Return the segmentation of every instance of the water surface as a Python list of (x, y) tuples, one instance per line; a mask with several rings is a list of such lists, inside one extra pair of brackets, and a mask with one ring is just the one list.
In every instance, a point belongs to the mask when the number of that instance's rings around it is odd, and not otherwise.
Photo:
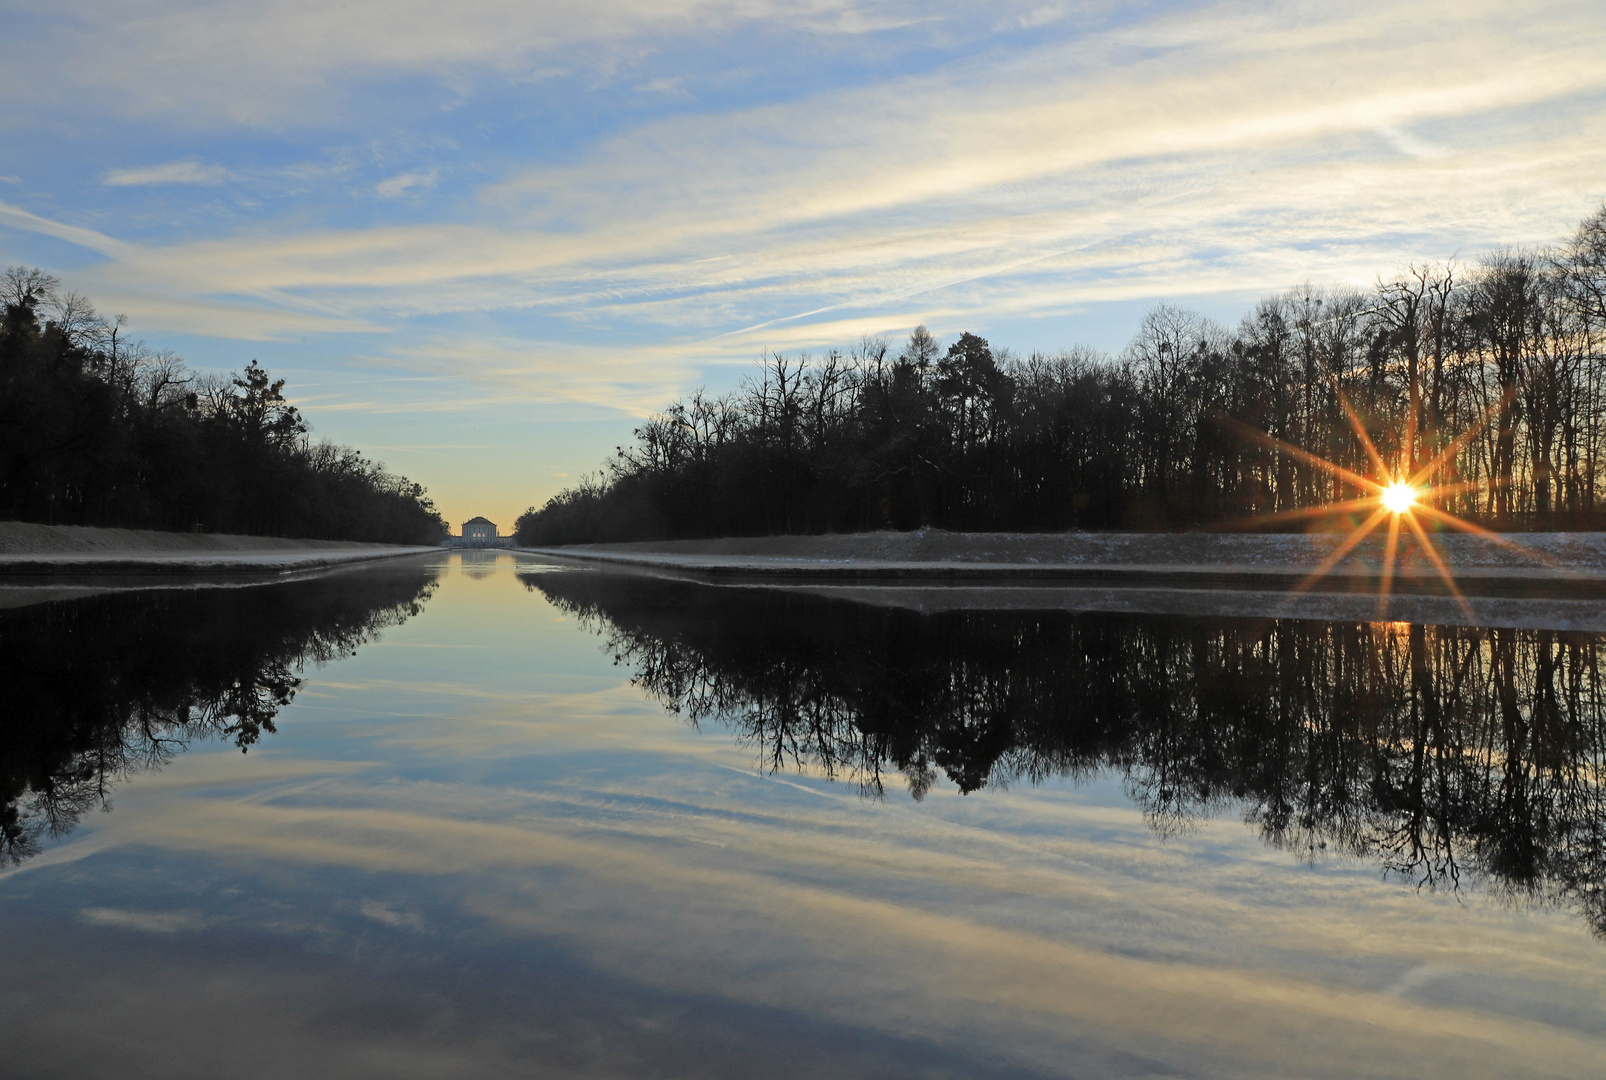
[(250, 588), (128, 590), (0, 611), (0, 665), (10, 694), (0, 741), (6, 1075), (24, 1076), (1594, 1076), (1606, 1059), (1605, 808), (1599, 787), (1606, 732), (1599, 635), (1510, 628), (1017, 610), (922, 612), (788, 591), (698, 586), (474, 554), (431, 557)]

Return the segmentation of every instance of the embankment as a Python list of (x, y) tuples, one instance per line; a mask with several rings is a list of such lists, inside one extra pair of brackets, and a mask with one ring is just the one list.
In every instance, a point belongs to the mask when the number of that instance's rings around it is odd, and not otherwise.
[[(1339, 534), (1170, 533), (1166, 534), (1063, 533), (1057, 534), (954, 533), (931, 529), (920, 531), (579, 545), (528, 550), (549, 556), (712, 580), (881, 581), (1056, 585), (1113, 584), (1200, 588), (1318, 589), (1323, 592), (1373, 592), (1382, 584), (1387, 563), (1384, 539), (1377, 535), (1335, 559), (1345, 539)], [(1432, 536), (1433, 551), (1427, 550), (1403, 529), (1389, 581), (1392, 590), (1449, 593), (1438, 556), (1461, 592), (1485, 595), (1540, 594), (1606, 598), (1606, 533), (1532, 533), (1493, 537), (1443, 533)]]
[(184, 573), (191, 574), (255, 574), (300, 570), (426, 552), (432, 548), (381, 544), (213, 534), (198, 534), (74, 526), (53, 526), (19, 522), (0, 522), (0, 575), (51, 575)]

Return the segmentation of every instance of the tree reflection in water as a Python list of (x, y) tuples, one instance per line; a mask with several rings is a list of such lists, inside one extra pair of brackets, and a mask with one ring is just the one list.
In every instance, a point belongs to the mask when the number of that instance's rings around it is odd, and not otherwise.
[(296, 695), (304, 668), (349, 656), (383, 630), (417, 614), (435, 589), (436, 569), (420, 567), (344, 573), (298, 582), (237, 588), (171, 589), (118, 593), (0, 612), (0, 675), (9, 701), (0, 728), (0, 862), (18, 863), (38, 853), (45, 838), (68, 834), (86, 812), (108, 806), (111, 789), (118, 779), (162, 765), (197, 739), (227, 739), (244, 751), (274, 729), (275, 717)]
[(1457, 888), (1473, 878), (1509, 899), (1571, 907), (1606, 937), (1606, 816), (1601, 783), (1606, 736), (1602, 635), (1385, 623), (1199, 619), (1057, 612), (958, 611), (932, 615), (832, 601), (776, 590), (717, 588), (595, 572), (524, 573), (523, 581), (603, 635), (616, 662), (633, 668), (638, 686), (693, 723), (716, 719), (731, 725), (771, 769), (807, 766), (880, 796), (888, 769), (901, 772), (918, 800), (941, 772), (964, 793), (1015, 782), (1116, 774), (1156, 829), (1167, 832), (1236, 807), (1270, 844), (1309, 859), (1334, 851), (1368, 859), (1420, 886)]

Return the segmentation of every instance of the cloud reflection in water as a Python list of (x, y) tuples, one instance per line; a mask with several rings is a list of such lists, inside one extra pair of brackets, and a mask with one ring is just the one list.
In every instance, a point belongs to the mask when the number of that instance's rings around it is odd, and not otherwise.
[(900, 773), (918, 801), (940, 774), (964, 793), (1011, 783), (1116, 775), (1158, 832), (1174, 832), (1233, 807), (1272, 845), (1314, 859), (1329, 849), (1374, 860), (1388, 873), (1425, 886), (1454, 888), (1472, 877), (1511, 897), (1571, 907), (1606, 936), (1606, 808), (1600, 783), (1606, 756), (1606, 683), (1599, 677), (1606, 639), (1594, 634), (1383, 623), (1209, 620), (1039, 612), (953, 611), (931, 616), (755, 589), (717, 589), (650, 579), (559, 572), (524, 574), (522, 580), (605, 636), (607, 650), (649, 694), (693, 722), (727, 721), (770, 771), (797, 766), (857, 780), (863, 790), (880, 795), (889, 769)]
[[(246, 754), (199, 749), (123, 786), (116, 814), (98, 817), (57, 852), (95, 842), (77, 861), (39, 860), (0, 881), (0, 903), (14, 927), (30, 929), (0, 988), (34, 1010), (17, 1061), (89, 1008), (99, 1025), (74, 1027), (73, 1053), (152, 1076), (180, 1050), (218, 1075), (440, 1073), (619, 1075), (838, 1075), (1509, 1075), (1529, 1070), (1587, 1077), (1606, 1048), (1606, 981), (1596, 944), (1577, 915), (1379, 882), (1376, 861), (1288, 857), (1234, 820), (1191, 816), (1188, 829), (1161, 835), (1108, 771), (996, 787), (1008, 756), (936, 758), (943, 745), (990, 750), (985, 724), (914, 738), (933, 712), (889, 713), (933, 770), (923, 800), (867, 798), (811, 768), (772, 778), (753, 769), (753, 746), (665, 720), (662, 707), (622, 680), (591, 631), (563, 611), (595, 604), (590, 628), (623, 627), (662, 644), (732, 680), (748, 673), (721, 648), (729, 641), (824, 690), (867, 686), (891, 709), (911, 701), (886, 650), (925, 655), (982, 717), (987, 678), (1017, 670), (1051, 690), (1068, 652), (1003, 664), (985, 652), (932, 655), (932, 637), (875, 643), (887, 615), (820, 603), (785, 608), (802, 658), (721, 598), (643, 591), (617, 597), (577, 574), (521, 590), (505, 557), (486, 578), (448, 571), (422, 614), (305, 681), (274, 735)], [(1154, 747), (1190, 748), (1190, 729), (1153, 729), (1117, 712), (1084, 742), (1088, 760), (1124, 746), (1135, 768)], [(162, 1052), (125, 1049), (184, 991), (188, 1021)], [(1223, 655), (1219, 635), (1177, 627), (1172, 658)], [(1064, 646), (1067, 619), (1003, 639), (1028, 650)], [(843, 652), (877, 677), (854, 685), (824, 661)], [(1112, 642), (1152, 622), (1092, 619)], [(1315, 657), (1346, 656), (1337, 627)], [(945, 776), (981, 778), (969, 797)], [(909, 784), (896, 768), (880, 775), (887, 789)]]

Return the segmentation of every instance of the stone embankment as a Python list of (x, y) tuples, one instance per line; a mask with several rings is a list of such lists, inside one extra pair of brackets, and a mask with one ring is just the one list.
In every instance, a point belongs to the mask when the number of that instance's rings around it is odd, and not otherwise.
[[(568, 546), (527, 550), (547, 556), (710, 580), (741, 581), (845, 582), (853, 580), (1054, 585), (1115, 584), (1199, 588), (1315, 589), (1325, 593), (1373, 592), (1380, 586), (1385, 562), (1383, 538), (1375, 536), (1336, 561), (1316, 582), (1310, 578), (1343, 544), (1343, 535), (1212, 533), (1129, 534), (1085, 533), (1039, 534), (957, 533), (928, 529), (905, 533), (888, 532)], [(1434, 535), (1433, 542), (1463, 593), (1486, 595), (1547, 594), (1573, 598), (1606, 597), (1606, 533), (1529, 533), (1490, 538), (1457, 533)], [(1399, 542), (1391, 584), (1394, 591), (1441, 593), (1448, 591), (1432, 558), (1407, 531)]]
[(17, 522), (0, 522), (0, 575), (209, 574), (257, 574), (314, 569), (368, 560), (418, 554), (434, 550), (426, 547), (213, 534), (197, 534), (72, 526), (54, 526)]

